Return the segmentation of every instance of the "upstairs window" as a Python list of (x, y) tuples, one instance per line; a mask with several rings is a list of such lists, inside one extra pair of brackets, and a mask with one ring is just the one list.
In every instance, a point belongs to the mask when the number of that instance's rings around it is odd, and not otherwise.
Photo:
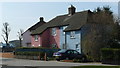
[(56, 28), (52, 28), (52, 36), (56, 36)]
[(75, 31), (71, 31), (70, 34), (70, 38), (75, 38)]
[(35, 35), (34, 38), (35, 41), (38, 41), (38, 35)]

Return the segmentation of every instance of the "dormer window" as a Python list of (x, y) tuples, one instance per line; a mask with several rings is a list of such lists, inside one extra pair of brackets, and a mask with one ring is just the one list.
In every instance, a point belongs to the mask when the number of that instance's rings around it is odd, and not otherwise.
[(35, 35), (34, 38), (35, 41), (38, 41), (38, 35)]
[(56, 36), (57, 32), (56, 34), (56, 28), (52, 28), (52, 36)]

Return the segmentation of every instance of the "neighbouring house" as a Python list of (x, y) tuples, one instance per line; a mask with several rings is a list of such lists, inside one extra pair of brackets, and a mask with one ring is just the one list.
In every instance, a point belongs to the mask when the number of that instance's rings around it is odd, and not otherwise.
[(11, 40), (13, 41), (9, 41), (9, 44), (14, 47), (20, 47), (20, 41), (18, 40)]
[(42, 25), (46, 23), (47, 22), (45, 22), (43, 17), (40, 17), (40, 21), (25, 31), (22, 35), (23, 36), (22, 45), (24, 47), (31, 47), (31, 31), (34, 30)]
[[(112, 16), (104, 13), (102, 14), (95, 13), (90, 11), (91, 10), (80, 11), (82, 12), (76, 12), (76, 8), (72, 5), (68, 8), (68, 13), (64, 15), (57, 16), (51, 20), (47, 23), (37, 28), (31, 32), (32, 40), (31, 39), (32, 45), (32, 46), (39, 47), (39, 46), (42, 47), (59, 48), (62, 49), (72, 49), (76, 50), (80, 53), (84, 53), (88, 55), (90, 55), (89, 54), (93, 56), (97, 57), (100, 55), (94, 55), (94, 53), (100, 53), (100, 48), (104, 47), (106, 43), (109, 38), (109, 35), (111, 31), (112, 33), (112, 28), (111, 23), (113, 23)], [(103, 17), (102, 15), (104, 14), (104, 15)], [(103, 32), (105, 31), (106, 33)], [(97, 51), (94, 51), (95, 50)]]
[[(66, 49), (72, 49), (76, 50), (81, 53), (81, 27), (87, 23), (89, 23), (89, 19), (88, 21), (89, 16), (93, 13), (89, 10), (80, 12), (75, 12), (76, 8), (75, 7), (71, 5), (72, 6), (68, 8), (68, 12), (70, 13), (67, 14), (58, 16), (51, 20), (47, 23), (32, 31), (31, 36), (32, 34), (32, 45), (34, 46), (38, 46), (36, 47), (41, 46), (47, 46), (55, 48)], [(42, 36), (46, 35), (45, 36), (45, 37)]]
[(89, 10), (82, 11), (80, 12), (76, 12), (76, 8), (72, 5), (68, 8), (68, 13), (64, 15), (57, 16), (48, 22), (37, 28), (31, 32), (31, 42), (32, 46), (37, 47), (48, 47), (53, 48), (68, 49), (72, 49), (76, 50), (80, 53), (83, 53), (90, 56), (91, 58), (95, 60), (100, 59), (100, 49), (104, 47), (108, 47), (106, 45), (108, 40), (110, 39), (111, 34), (110, 34), (113, 30), (113, 16), (111, 14), (104, 12), (92, 12)]

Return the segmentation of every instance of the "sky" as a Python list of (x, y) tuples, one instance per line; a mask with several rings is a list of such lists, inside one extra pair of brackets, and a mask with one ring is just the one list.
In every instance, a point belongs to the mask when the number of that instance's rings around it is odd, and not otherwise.
[(40, 17), (44, 17), (44, 20), (47, 22), (59, 15), (63, 15), (68, 13), (68, 8), (71, 4), (75, 6), (76, 8), (76, 12), (78, 12), (86, 10), (90, 10), (92, 11), (98, 7), (107, 6), (109, 5), (111, 8), (111, 9), (115, 15), (118, 15), (118, 2), (0, 2), (0, 41), (4, 42), (2, 36), (1, 38), (2, 31), (1, 31), (3, 27), (2, 24), (6, 22), (8, 22), (11, 30), (9, 37), (9, 41), (18, 39), (17, 34), (17, 32), (21, 29), (26, 30), (33, 25), (38, 22)]

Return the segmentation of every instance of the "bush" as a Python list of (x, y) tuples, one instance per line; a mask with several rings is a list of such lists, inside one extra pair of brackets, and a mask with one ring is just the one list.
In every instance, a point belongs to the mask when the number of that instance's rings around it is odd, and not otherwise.
[(114, 50), (110, 48), (103, 48), (102, 51), (102, 59), (109, 60), (113, 60), (114, 54)]
[(104, 48), (101, 50), (102, 54), (102, 63), (116, 64), (120, 64), (120, 60), (119, 62), (120, 58), (120, 49), (108, 48)]
[(53, 53), (58, 51), (59, 50), (61, 49), (52, 48), (48, 48), (38, 47), (30, 47), (32, 48), (28, 47), (30, 48), (26, 47), (22, 47), (20, 48), (16, 48), (15, 53), (15, 55), (22, 55), (31, 56), (35, 56), (44, 55), (46, 52), (47, 56), (48, 57), (52, 57)]

